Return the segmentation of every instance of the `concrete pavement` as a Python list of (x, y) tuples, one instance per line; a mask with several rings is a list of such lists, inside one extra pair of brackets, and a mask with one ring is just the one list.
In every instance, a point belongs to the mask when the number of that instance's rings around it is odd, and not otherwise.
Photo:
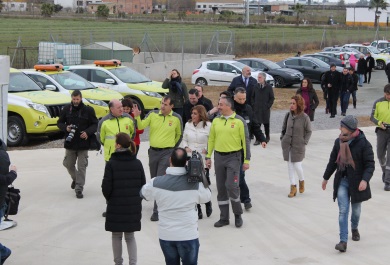
[[(376, 160), (376, 170), (371, 183), (373, 198), (363, 204), (360, 226), (361, 242), (349, 241), (347, 253), (340, 253), (333, 248), (338, 241), (338, 204), (332, 200), (332, 178), (326, 191), (321, 190), (322, 175), (335, 139), (340, 132), (336, 130), (314, 131), (308, 146), (306, 157), (303, 163), (306, 180), (306, 192), (291, 199), (287, 197), (289, 186), (286, 162), (283, 161), (279, 138), (277, 134), (271, 135), (271, 141), (266, 149), (251, 145), (252, 155), (251, 167), (246, 176), (251, 193), (253, 208), (243, 214), (244, 226), (239, 229), (235, 228), (233, 218), (230, 226), (216, 229), (212, 224), (220, 218), (216, 200), (215, 176), (212, 177), (213, 204), (214, 212), (210, 217), (199, 221), (200, 243), (199, 264), (221, 265), (300, 264), (387, 264), (390, 257), (388, 249), (390, 241), (390, 215), (389, 192), (384, 192), (381, 177), (381, 171)], [(84, 199), (77, 199), (73, 190), (70, 189), (71, 180), (62, 164), (64, 149), (44, 149), (39, 150), (13, 151), (9, 152), (12, 161), (18, 168), (18, 178), (14, 183), (16, 187), (21, 189), (21, 201), (18, 215), (11, 217), (19, 223), (17, 227), (0, 232), (0, 242), (12, 249), (13, 252), (6, 265), (87, 265), (114, 264), (111, 246), (111, 233), (104, 231), (104, 219), (101, 215), (106, 206), (100, 188), (104, 167), (103, 156), (90, 151)], [(157, 223), (149, 220), (153, 207), (152, 203), (143, 201), (143, 210), (142, 231), (136, 233), (138, 249), (138, 264), (154, 265), (165, 263), (158, 241)], [(142, 142), (139, 155), (149, 180), (147, 153), (148, 142)], [(376, 150), (376, 138), (373, 127), (362, 128)], [(127, 261), (127, 252), (123, 258)]]

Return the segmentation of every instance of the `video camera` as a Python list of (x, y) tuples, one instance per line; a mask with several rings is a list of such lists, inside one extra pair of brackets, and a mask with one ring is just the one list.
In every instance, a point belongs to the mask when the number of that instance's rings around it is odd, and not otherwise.
[(205, 169), (203, 164), (203, 160), (201, 154), (196, 151), (192, 151), (192, 153), (191, 157), (189, 157), (187, 165), (188, 178), (188, 182), (192, 183), (197, 182), (201, 182), (205, 183)]
[(66, 138), (65, 142), (66, 141), (67, 142), (71, 142), (73, 140), (74, 136), (75, 133), (78, 127), (77, 125), (70, 125), (71, 129), (71, 130)]

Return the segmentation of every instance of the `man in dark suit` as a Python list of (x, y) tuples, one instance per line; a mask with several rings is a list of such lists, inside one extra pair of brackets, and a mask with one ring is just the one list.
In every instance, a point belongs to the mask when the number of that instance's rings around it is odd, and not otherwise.
[(328, 95), (329, 110), (331, 115), (330, 118), (334, 118), (337, 113), (337, 102), (339, 97), (341, 80), (341, 73), (339, 73), (336, 69), (336, 65), (332, 63), (330, 66), (330, 70), (325, 73), (322, 82), (322, 86), (326, 88)]
[(247, 101), (248, 104), (251, 104), (251, 97), (253, 89), (257, 84), (258, 83), (256, 79), (251, 76), (251, 69), (249, 66), (245, 66), (242, 70), (242, 74), (241, 75), (234, 78), (233, 79), (228, 89), (229, 92), (233, 95), (236, 88), (239, 87), (243, 87), (246, 89)]

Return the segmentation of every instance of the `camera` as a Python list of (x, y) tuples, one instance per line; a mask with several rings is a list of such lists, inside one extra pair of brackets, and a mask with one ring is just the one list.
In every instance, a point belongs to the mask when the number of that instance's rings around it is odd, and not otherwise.
[(201, 154), (196, 151), (192, 151), (191, 157), (189, 159), (187, 164), (188, 176), (188, 182), (192, 183), (197, 182), (203, 182), (203, 181), (205, 177), (205, 171)]
[(71, 130), (66, 138), (65, 142), (66, 141), (67, 142), (71, 142), (73, 139), (76, 131), (78, 127), (76, 126), (78, 125), (70, 125), (71, 129)]

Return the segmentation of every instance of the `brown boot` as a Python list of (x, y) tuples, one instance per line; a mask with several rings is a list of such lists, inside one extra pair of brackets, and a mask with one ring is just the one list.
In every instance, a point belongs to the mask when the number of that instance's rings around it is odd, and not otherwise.
[(295, 196), (296, 196), (297, 190), (296, 185), (291, 185), (291, 189), (289, 194), (288, 195), (289, 198), (291, 198)]
[(299, 182), (299, 192), (302, 193), (306, 190), (305, 189), (304, 180), (300, 181)]

